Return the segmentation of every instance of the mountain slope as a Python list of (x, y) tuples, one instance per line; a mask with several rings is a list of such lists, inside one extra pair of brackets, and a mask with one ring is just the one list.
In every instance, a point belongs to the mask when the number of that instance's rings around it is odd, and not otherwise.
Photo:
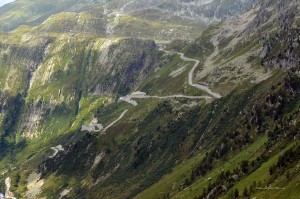
[[(282, 1), (276, 0), (254, 1), (142, 1), (112, 1), (108, 2), (80, 1), (53, 10), (49, 19), (34, 22), (37, 26), (22, 26), (10, 32), (1, 33), (0, 54), (0, 163), (0, 188), (4, 187), (4, 179), (11, 179), (11, 191), (19, 198), (247, 198), (297, 198), (299, 191), (299, 106), (300, 102), (299, 53), (299, 3), (295, 0)], [(215, 98), (205, 91), (194, 88), (195, 84), (221, 94), (222, 98)], [(211, 23), (201, 34), (196, 30), (203, 30), (203, 21)], [(12, 3), (2, 8), (19, 10)], [(159, 42), (139, 37), (163, 40)], [(164, 42), (175, 38), (184, 40)], [(34, 7), (38, 1), (28, 4)]]
[[(41, 29), (45, 31), (63, 32), (76, 31), (85, 32), (96, 34), (102, 36), (122, 36), (143, 37), (167, 40), (171, 38), (191, 40), (198, 36), (202, 32), (206, 25), (214, 20), (225, 19), (247, 11), (253, 3), (253, 0), (233, 2), (229, 0), (197, 1), (186, 2), (184, 1), (155, 1), (157, 0), (137, 1), (107, 1), (99, 0), (95, 1), (87, 0), (78, 0), (74, 1), (66, 0), (62, 0), (58, 2), (46, 2), (42, 0), (32, 1), (22, 0), (18, 0), (0, 8), (0, 18), (1, 30), (8, 31), (15, 29), (21, 25), (35, 26), (40, 24), (50, 17), (52, 24), (47, 23), (48, 27), (42, 26)], [(57, 14), (57, 16), (53, 17), (50, 16)]]

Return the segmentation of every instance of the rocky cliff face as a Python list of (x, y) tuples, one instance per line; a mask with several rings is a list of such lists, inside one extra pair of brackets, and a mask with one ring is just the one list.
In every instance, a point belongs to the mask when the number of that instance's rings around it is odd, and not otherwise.
[(220, 23), (207, 29), (200, 38), (183, 49), (192, 56), (205, 60), (202, 64), (202, 70), (199, 71), (196, 77), (199, 82), (220, 88), (220, 92), (223, 92), (223, 87), (234, 89), (239, 83), (246, 80), (253, 83), (256, 83), (266, 79), (272, 75), (270, 68), (279, 68), (283, 69), (296, 68), (299, 66), (299, 28), (295, 25), (299, 23), (299, 2), (292, 0), (288, 1), (258, 1), (253, 4), (253, 8), (243, 14)]
[(159, 7), (167, 10), (171, 12), (175, 12), (177, 15), (192, 18), (199, 18), (205, 21), (220, 20), (226, 19), (243, 13), (251, 9), (254, 4), (255, 0), (238, 1), (230, 0), (204, 0), (200, 1), (179, 1), (175, 2), (171, 1), (167, 1), (161, 4)]
[(1, 94), (0, 98), (1, 108), (1, 114), (2, 118), (0, 126), (0, 131), (1, 139), (5, 140), (5, 137), (15, 137), (18, 126), (22, 114), (21, 114), (26, 96), (27, 96), (32, 76), (44, 59), (46, 49), (49, 43), (51, 43), (51, 38), (47, 37), (42, 37), (38, 38), (33, 42), (22, 42), (17, 45), (17, 40), (22, 40), (22, 38), (16, 39), (14, 36), (2, 35), (1, 49), (0, 52), (1, 56), (0, 60), (1, 64), (0, 86)]
[[(99, 96), (98, 98), (105, 96), (109, 96), (113, 98), (116, 96), (125, 95), (139, 86), (144, 79), (153, 71), (156, 64), (157, 53), (157, 48), (154, 42), (150, 40), (134, 39), (107, 39), (83, 37), (79, 37), (75, 35), (49, 36), (45, 37), (29, 33), (20, 37), (16, 33), (7, 37), (1, 44), (1, 70), (4, 72), (0, 74), (1, 97), (1, 115), (5, 118), (9, 111), (9, 106), (8, 101), (15, 98), (20, 94), (24, 102), (20, 110), (22, 111), (18, 120), (14, 125), (18, 125), (17, 130), (20, 135), (34, 139), (45, 132), (50, 135), (64, 126), (70, 128), (71, 124), (75, 121), (79, 110), (79, 104), (81, 100), (90, 96)], [(60, 123), (59, 118), (64, 114), (69, 120)], [(44, 122), (47, 118), (53, 122), (51, 123)], [(98, 97), (93, 97), (95, 101)], [(2, 123), (5, 132), (4, 124)]]
[[(276, 33), (268, 35), (262, 38), (264, 42), (264, 49), (262, 53), (262, 63), (272, 68), (290, 69), (293, 68), (296, 70), (299, 69), (300, 59), (300, 43), (299, 14), (299, 10), (297, 7), (297, 1), (288, 1), (286, 2), (278, 2), (275, 7), (273, 13), (276, 12), (278, 13), (278, 18), (276, 18), (275, 23), (277, 23), (279, 27)], [(283, 10), (285, 12), (279, 12)]]
[[(0, 45), (1, 51), (1, 68), (3, 72), (1, 74), (1, 90), (8, 93), (13, 96), (17, 93), (26, 93), (28, 88), (28, 84), (31, 77), (34, 72), (42, 62), (44, 58), (45, 54), (45, 50), (47, 46), (51, 41), (51, 38), (43, 37), (37, 39), (36, 44), (32, 42), (22, 42), (21, 44), (11, 43), (7, 42), (14, 37), (10, 37), (5, 38), (5, 35)], [(13, 84), (10, 82), (14, 82)]]

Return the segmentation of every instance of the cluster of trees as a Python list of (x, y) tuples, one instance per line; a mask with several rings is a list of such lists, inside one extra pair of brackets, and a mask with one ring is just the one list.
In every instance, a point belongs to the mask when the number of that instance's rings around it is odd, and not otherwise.
[[(5, 157), (5, 153), (6, 155), (11, 149), (14, 145), (15, 143), (8, 142), (9, 138), (8, 140), (7, 137), (14, 138), (16, 129), (17, 129), (17, 125), (24, 101), (23, 97), (21, 94), (17, 94), (17, 96), (9, 99), (6, 106), (2, 108), (5, 110), (5, 115), (3, 119), (3, 127), (4, 131), (3, 134), (0, 134), (0, 160)], [(15, 139), (11, 139), (9, 140), (13, 140)]]
[[(251, 144), (256, 137), (260, 135), (254, 132), (250, 130), (252, 129), (247, 129), (244, 127), (240, 127), (242, 128), (238, 128), (235, 130), (226, 132), (224, 136), (217, 143), (214, 149), (207, 153), (205, 157), (199, 165), (194, 168), (193, 169), (191, 176), (189, 181), (192, 182), (199, 176), (203, 176), (208, 172), (213, 169), (214, 162), (215, 162), (222, 159), (227, 159), (227, 157), (229, 153), (237, 150), (242, 148), (246, 145), (247, 145)], [(245, 131), (240, 129), (246, 129)]]
[[(240, 163), (239, 167), (237, 167), (231, 171), (222, 171), (218, 176), (216, 180), (208, 185), (208, 187), (203, 190), (201, 195), (197, 198), (199, 199), (206, 198), (208, 195), (210, 198), (214, 198), (223, 193), (225, 193), (234, 186), (235, 182), (237, 181), (244, 176), (248, 175), (253, 172), (260, 167), (261, 164), (268, 159), (264, 156), (262, 155), (251, 161), (245, 160), (244, 160)], [(253, 192), (257, 186), (256, 180), (252, 183), (249, 188), (245, 187), (243, 194), (244, 197), (248, 197)], [(239, 195), (238, 190), (235, 190), (233, 195), (231, 194), (232, 193), (228, 194), (233, 196), (229, 198), (238, 198)]]
[(269, 94), (266, 99), (266, 104), (264, 107), (266, 114), (266, 116), (271, 117), (273, 117), (276, 121), (280, 120), (284, 117), (286, 112), (289, 112), (294, 109), (295, 105), (295, 104), (300, 98), (300, 78), (295, 75), (291, 73), (289, 73), (289, 74), (284, 80), (283, 84), (280, 84), (272, 86), (272, 93)]
[(279, 175), (283, 173), (288, 168), (299, 161), (300, 159), (300, 145), (296, 145), (298, 146), (295, 146), (283, 153), (279, 158), (277, 162), (277, 164), (272, 165), (269, 169), (269, 174), (273, 176)]
[(252, 184), (250, 184), (249, 188), (247, 187), (244, 188), (243, 192), (241, 192), (237, 189), (232, 189), (230, 190), (228, 195), (228, 199), (233, 199), (246, 198), (246, 199), (250, 198), (251, 194), (255, 191), (257, 187), (261, 187), (261, 181), (258, 182), (258, 184), (255, 180)]
[(4, 136), (7, 136), (15, 130), (18, 119), (19, 118), (20, 112), (24, 103), (23, 95), (19, 94), (17, 96), (11, 99), (8, 103), (8, 108), (5, 115), (3, 123), (4, 123), (4, 129), (5, 131)]
[(2, 160), (7, 152), (8, 148), (9, 148), (9, 144), (6, 140), (4, 136), (0, 136), (0, 160)]
[[(239, 178), (248, 175), (258, 169), (262, 163), (268, 160), (272, 153), (287, 143), (297, 135), (299, 134), (299, 125), (295, 125), (296, 119), (299, 115), (299, 109), (295, 109), (297, 103), (294, 102), (300, 100), (300, 79), (292, 74), (289, 74), (282, 82), (272, 86), (270, 93), (265, 99), (265, 103), (257, 103), (247, 110), (247, 107), (242, 113), (243, 117), (235, 127), (224, 133), (215, 146), (193, 170), (191, 176), (185, 180), (183, 188), (188, 187), (198, 176), (203, 176), (213, 169), (216, 162), (220, 160), (226, 160), (229, 154), (245, 147), (253, 142), (256, 138), (262, 134), (268, 133), (269, 138), (266, 144), (266, 148), (261, 153), (257, 159), (250, 161), (246, 160), (242, 161), (240, 167), (230, 171), (222, 172), (218, 177), (216, 181), (210, 184), (202, 193), (198, 198), (204, 198), (208, 196), (214, 197), (225, 192), (231, 188), (237, 180), (231, 177)], [(297, 150), (293, 150), (286, 153), (281, 157), (277, 164), (270, 168), (270, 172), (276, 172), (276, 168), (282, 168), (290, 165), (291, 160), (299, 160), (298, 147)], [(250, 193), (255, 190), (256, 182), (249, 187), (245, 187), (245, 189), (241, 194), (234, 191), (232, 199), (238, 196), (249, 197)]]
[(272, 88), (273, 92), (266, 98), (266, 116), (273, 120), (273, 124), (269, 125), (274, 127), (268, 129), (268, 137), (267, 150), (281, 143), (287, 143), (300, 137), (299, 130), (299, 121), (296, 119), (299, 117), (300, 109), (296, 106), (300, 100), (300, 78), (290, 73), (284, 80), (283, 84), (277, 85)]

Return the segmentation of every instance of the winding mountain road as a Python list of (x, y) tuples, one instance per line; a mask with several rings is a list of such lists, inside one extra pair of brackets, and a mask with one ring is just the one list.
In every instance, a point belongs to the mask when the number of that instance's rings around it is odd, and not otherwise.
[[(164, 99), (178, 98), (197, 99), (204, 99), (208, 100), (212, 98), (212, 95), (215, 98), (221, 98), (220, 94), (214, 92), (206, 86), (205, 85), (195, 84), (193, 82), (193, 75), (197, 66), (199, 65), (200, 61), (196, 59), (186, 57), (183, 53), (178, 52), (168, 51), (160, 47), (160, 50), (166, 53), (167, 54), (174, 54), (174, 53), (178, 54), (183, 61), (195, 62), (195, 63), (190, 71), (188, 75), (188, 81), (189, 85), (198, 89), (202, 90), (211, 95), (211, 96), (196, 96), (190, 96), (179, 94), (175, 95), (163, 96), (150, 96), (145, 93), (139, 95), (135, 94), (129, 95), (122, 97), (119, 98), (119, 101), (123, 101), (128, 103), (134, 106), (136, 106), (139, 104), (133, 99), (147, 99), (151, 98)], [(117, 119), (110, 124), (103, 130), (104, 132), (109, 128), (111, 127), (120, 120), (124, 117), (128, 110), (125, 110)]]
[(221, 97), (221, 95), (212, 91), (213, 90), (209, 89), (210, 88), (204, 85), (198, 84), (193, 83), (193, 77), (195, 70), (199, 64), (200, 62), (199, 60), (191, 58), (185, 57), (185, 55), (183, 53), (170, 51), (165, 50), (161, 48), (160, 49), (160, 50), (168, 54), (176, 53), (176, 54), (180, 55), (180, 58), (184, 61), (195, 62), (194, 66), (193, 66), (188, 75), (188, 81), (189, 85), (196, 88), (206, 92), (207, 93), (211, 95), (216, 98), (220, 99)]
[[(188, 75), (188, 81), (189, 85), (198, 89), (204, 91), (210, 95), (212, 95), (210, 96), (191, 96), (183, 95), (177, 94), (179, 95), (159, 96), (151, 96), (144, 94), (146, 95), (128, 95), (120, 98), (119, 101), (123, 101), (132, 104), (133, 106), (137, 106), (138, 104), (134, 99), (145, 99), (152, 98), (163, 99), (178, 98), (197, 99), (205, 99), (207, 100), (212, 98), (211, 96), (215, 98), (221, 98), (220, 94), (214, 92), (208, 87), (204, 85), (198, 84), (193, 83), (193, 77), (195, 70), (199, 64), (200, 62), (199, 60), (191, 58), (186, 57), (183, 53), (178, 52), (168, 51), (160, 47), (159, 50), (162, 51), (167, 54), (178, 54), (183, 61), (194, 62), (196, 62), (195, 63), (190, 71)], [(167, 43), (162, 43), (165, 44)]]

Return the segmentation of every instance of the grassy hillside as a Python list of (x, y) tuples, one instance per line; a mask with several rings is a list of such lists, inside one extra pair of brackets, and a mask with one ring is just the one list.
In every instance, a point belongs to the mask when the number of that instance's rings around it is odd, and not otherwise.
[(100, 3), (104, 1), (76, 0), (60, 0), (55, 2), (40, 0), (36, 0), (32, 1), (28, 0), (18, 0), (14, 2), (6, 5), (0, 8), (0, 17), (1, 29), (5, 31), (13, 30), (21, 25), (28, 25), (32, 26), (40, 24), (50, 16), (54, 14), (68, 10), (81, 11), (87, 10), (91, 9), (93, 5), (97, 2), (101, 5)]
[[(271, 108), (255, 109), (262, 110), (258, 119), (255, 123), (247, 118), (247, 114), (248, 110), (247, 106), (254, 107), (260, 104), (259, 100), (264, 101), (269, 98), (270, 94), (265, 93), (265, 89), (263, 85), (270, 85), (274, 90), (275, 85), (288, 85), (287, 81), (295, 81), (287, 78), (283, 81), (286, 83), (277, 83), (281, 81), (280, 74), (273, 78), (264, 82), (253, 90), (248, 90), (251, 94), (253, 101), (242, 110), (242, 117), (238, 116), (235, 120), (233, 126), (229, 128), (229, 132), (234, 132), (232, 137), (230, 133), (222, 133), (222, 131), (218, 131), (219, 136), (223, 134), (212, 147), (201, 147), (200, 154), (194, 158), (184, 161), (180, 166), (174, 167), (171, 173), (164, 176), (156, 183), (137, 196), (137, 198), (178, 198), (182, 197), (187, 198), (203, 197), (203, 195), (209, 194), (215, 197), (226, 198), (235, 198), (231, 195), (237, 189), (241, 196), (246, 198), (258, 196), (264, 198), (268, 198), (270, 194), (282, 198), (296, 198), (298, 190), (291, 186), (290, 181), (298, 181), (297, 175), (290, 175), (290, 173), (298, 173), (299, 156), (293, 156), (292, 160), (285, 162), (284, 166), (279, 170), (274, 173), (270, 173), (273, 164), (277, 169), (280, 157), (284, 157), (288, 154), (298, 154), (299, 143), (296, 124), (293, 128), (285, 127), (287, 121), (299, 118), (299, 103), (289, 102), (284, 104), (284, 113), (279, 111), (270, 116), (272, 105), (267, 105)], [(277, 130), (276, 125), (283, 127), (283, 125), (285, 130), (275, 138), (272, 129)], [(276, 92), (282, 92), (280, 86), (272, 92), (271, 96), (274, 96)], [(258, 135), (262, 132), (266, 132), (261, 127), (269, 129), (267, 134)], [(257, 116), (258, 112), (250, 112), (252, 118)], [(251, 127), (251, 123), (258, 125), (252, 131)], [(289, 101), (288, 95), (285, 95), (286, 102)], [(246, 186), (248, 193), (243, 194)], [(229, 106), (227, 112), (233, 111)], [(239, 144), (242, 150), (237, 150)], [(278, 118), (273, 121), (272, 117)], [(242, 125), (246, 125), (244, 130)], [(285, 152), (291, 150), (295, 152)], [(279, 119), (276, 115), (280, 114)]]

